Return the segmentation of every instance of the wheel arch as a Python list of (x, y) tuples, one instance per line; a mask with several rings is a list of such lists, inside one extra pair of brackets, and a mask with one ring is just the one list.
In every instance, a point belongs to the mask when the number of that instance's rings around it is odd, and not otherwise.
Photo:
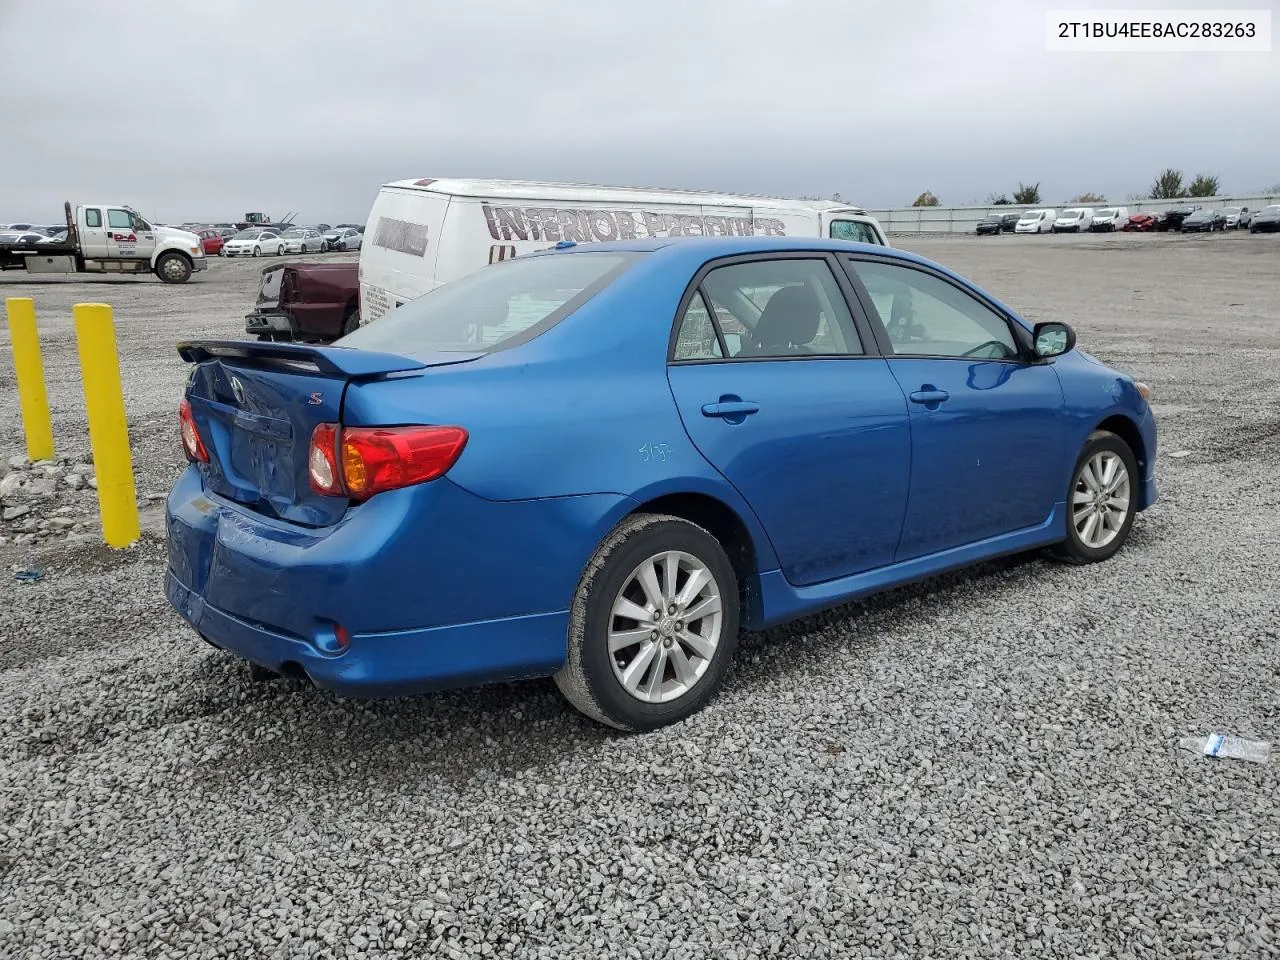
[(1113, 433), (1121, 439), (1130, 447), (1138, 464), (1140, 477), (1147, 475), (1149, 452), (1138, 424), (1130, 417), (1122, 413), (1112, 413), (1094, 426), (1093, 430), (1103, 430)]
[(760, 581), (761, 554), (750, 526), (737, 511), (722, 500), (707, 493), (685, 491), (657, 495), (641, 502), (628, 512), (627, 516), (643, 513), (664, 514), (680, 518), (705, 529), (722, 545), (738, 579), (741, 607), (741, 624), (747, 626), (759, 622), (763, 614), (762, 592)]
[(189, 254), (182, 250), (174, 248), (159, 249), (155, 252), (151, 260), (151, 267), (154, 271), (164, 258), (171, 255), (176, 255), (183, 258), (194, 268), (194, 258)]

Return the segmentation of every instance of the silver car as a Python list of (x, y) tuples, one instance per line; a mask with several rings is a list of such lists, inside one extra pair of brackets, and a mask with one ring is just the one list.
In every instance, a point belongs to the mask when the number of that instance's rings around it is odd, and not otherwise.
[(345, 228), (336, 228), (325, 234), (325, 238), (328, 242), (331, 249), (342, 251), (360, 250), (362, 243), (362, 234), (355, 228), (347, 227)]
[(328, 249), (329, 244), (325, 237), (317, 230), (307, 227), (297, 227), (286, 230), (282, 235), (287, 253), (298, 253), (323, 252)]

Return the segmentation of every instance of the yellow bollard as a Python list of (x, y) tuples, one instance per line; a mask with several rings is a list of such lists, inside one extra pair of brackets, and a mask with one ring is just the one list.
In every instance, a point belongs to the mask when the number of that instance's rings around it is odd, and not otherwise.
[(55, 451), (33, 300), (29, 298), (6, 298), (6, 309), (12, 344), (20, 405), (25, 433), (28, 458), (33, 461), (52, 459)]
[(73, 308), (82, 374), (104, 540), (111, 547), (125, 547), (139, 540), (140, 530), (132, 462), (111, 306), (103, 304), (81, 303)]

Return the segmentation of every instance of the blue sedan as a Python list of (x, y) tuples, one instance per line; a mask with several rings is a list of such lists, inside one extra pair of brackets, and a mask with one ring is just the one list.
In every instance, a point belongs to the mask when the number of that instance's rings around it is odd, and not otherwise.
[(1043, 548), (1070, 564), (1107, 560), (1125, 543), (1136, 515), (1155, 501), (1156, 428), (1146, 386), (1077, 349), (1066, 323), (1029, 324), (1003, 303), (936, 263), (889, 248), (823, 240), (733, 237), (562, 245), (488, 267), (406, 304), (327, 347), (246, 341), (192, 341), (177, 349), (193, 365), (179, 416), (188, 467), (168, 496), (168, 599), (206, 641), (250, 662), (257, 676), (290, 675), (346, 695), (387, 696), (497, 680), (552, 675), (569, 702), (598, 721), (626, 730), (647, 730), (680, 720), (708, 702), (731, 664), (740, 630), (762, 628), (991, 556)]

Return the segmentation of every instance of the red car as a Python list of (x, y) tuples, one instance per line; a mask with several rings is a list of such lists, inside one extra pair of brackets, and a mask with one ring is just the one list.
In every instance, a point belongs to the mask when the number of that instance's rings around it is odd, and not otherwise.
[(359, 324), (359, 289), (358, 262), (276, 264), (263, 269), (255, 310), (246, 316), (246, 333), (268, 341), (328, 343), (356, 329)]
[(1144, 232), (1154, 230), (1157, 224), (1157, 218), (1152, 214), (1140, 212), (1130, 215), (1127, 221), (1121, 228), (1122, 231), (1133, 232)]
[(219, 255), (225, 242), (222, 232), (215, 228), (198, 228), (193, 231), (200, 237), (204, 253), (208, 256), (214, 256)]

